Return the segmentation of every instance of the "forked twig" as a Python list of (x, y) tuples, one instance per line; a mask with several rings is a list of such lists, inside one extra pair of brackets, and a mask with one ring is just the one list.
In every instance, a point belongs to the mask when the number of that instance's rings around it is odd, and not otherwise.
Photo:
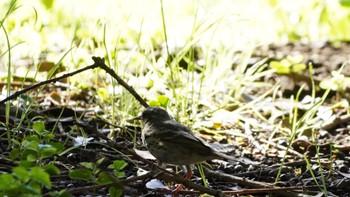
[(40, 82), (28, 87), (21, 90), (17, 91), (13, 94), (0, 101), (0, 105), (3, 104), (8, 101), (16, 98), (22, 94), (23, 94), (31, 90), (39, 87), (43, 85), (59, 81), (60, 80), (65, 78), (70, 77), (82, 72), (99, 67), (104, 70), (114, 78), (116, 79), (118, 83), (131, 93), (145, 108), (149, 107), (147, 103), (138, 93), (121, 78), (115, 73), (113, 69), (109, 68), (104, 62), (104, 58), (98, 57), (92, 57), (94, 64), (70, 73), (65, 74), (59, 77), (54, 78)]
[(95, 69), (93, 68), (100, 67), (96, 64), (94, 64), (89, 66), (88, 66), (84, 68), (80, 69), (70, 73), (68, 73), (56, 78), (54, 78), (40, 82), (28, 87), (21, 90), (17, 91), (13, 94), (0, 101), (0, 105), (5, 103), (5, 102), (16, 98), (22, 94), (23, 94), (31, 90), (39, 87), (43, 85), (59, 81), (60, 80), (77, 74), (90, 69)]
[(141, 96), (136, 92), (132, 86), (130, 86), (121, 78), (114, 72), (114, 70), (107, 66), (104, 62), (104, 58), (93, 56), (95, 57), (92, 57), (93, 60), (97, 66), (104, 70), (109, 74), (115, 79), (117, 80), (117, 82), (132, 94), (145, 108), (149, 107), (149, 106)]

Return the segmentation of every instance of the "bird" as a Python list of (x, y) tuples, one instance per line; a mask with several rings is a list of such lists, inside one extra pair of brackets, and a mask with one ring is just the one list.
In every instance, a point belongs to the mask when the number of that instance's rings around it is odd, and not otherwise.
[[(172, 164), (182, 166), (186, 166), (187, 174), (184, 180), (188, 180), (192, 175), (190, 165), (202, 162), (207, 160), (220, 159), (226, 159), (230, 161), (240, 161), (233, 157), (220, 152), (212, 147), (204, 140), (196, 135), (186, 126), (174, 120), (165, 109), (158, 107), (148, 107), (136, 118), (144, 123), (142, 131), (141, 137), (148, 150), (158, 161), (158, 165), (163, 166), (166, 164)], [(182, 189), (182, 184), (172, 192), (176, 192)]]

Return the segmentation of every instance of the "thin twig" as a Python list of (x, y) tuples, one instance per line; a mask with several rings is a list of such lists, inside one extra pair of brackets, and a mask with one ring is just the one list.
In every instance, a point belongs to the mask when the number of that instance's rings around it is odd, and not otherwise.
[(223, 194), (226, 195), (234, 195), (261, 194), (266, 194), (271, 193), (276, 194), (280, 196), (290, 197), (294, 197), (298, 195), (290, 191), (303, 191), (311, 189), (316, 189), (319, 187), (315, 185), (311, 186), (301, 186), (289, 187), (271, 188), (262, 188), (250, 189), (246, 189), (234, 191), (223, 191)]
[[(151, 173), (146, 173), (146, 174), (135, 177), (133, 177), (126, 179), (123, 180), (119, 179), (116, 182), (102, 185), (94, 185), (90, 186), (78, 187), (70, 189), (67, 189), (66, 191), (71, 194), (89, 194), (93, 191), (95, 191), (99, 190), (103, 188), (107, 188), (118, 185), (127, 185), (134, 182), (141, 180), (145, 180), (146, 179), (151, 178)], [(46, 194), (42, 195), (44, 196), (50, 196), (49, 192)]]
[(218, 180), (222, 180), (226, 182), (235, 182), (235, 183), (250, 187), (259, 188), (264, 188), (273, 187), (273, 184), (255, 181), (249, 180), (246, 178), (244, 178), (223, 173), (217, 171), (213, 171), (207, 168), (203, 168), (205, 172), (205, 175), (209, 178), (214, 178)]
[(107, 66), (104, 61), (104, 58), (98, 57), (92, 57), (92, 58), (96, 65), (100, 67), (100, 68), (104, 70), (114, 78), (118, 81), (117, 82), (132, 94), (145, 108), (149, 107), (149, 106), (141, 96), (136, 92), (132, 86), (130, 86), (121, 78), (114, 72), (114, 70)]
[(0, 101), (0, 105), (5, 103), (5, 102), (16, 98), (22, 94), (23, 94), (31, 90), (41, 86), (47, 84), (58, 81), (65, 78), (70, 77), (77, 74), (87, 70), (92, 69), (99, 67), (104, 70), (114, 78), (115, 78), (120, 85), (121, 85), (133, 95), (141, 104), (142, 105), (147, 108), (149, 106), (145, 101), (137, 92), (115, 73), (113, 69), (109, 68), (104, 62), (104, 58), (98, 57), (92, 57), (94, 64), (70, 73), (65, 74), (59, 77), (40, 82), (24, 89), (19, 91), (16, 91), (15, 93)]
[(59, 77), (43, 81), (33, 85), (21, 90), (15, 92), (15, 93), (0, 101), (0, 105), (5, 103), (5, 102), (16, 98), (22, 94), (23, 94), (31, 90), (39, 87), (43, 85), (59, 81), (60, 80), (77, 74), (87, 70), (92, 69), (99, 67), (100, 66), (95, 63), (94, 64), (81, 69), (75, 71), (70, 73), (65, 74)]

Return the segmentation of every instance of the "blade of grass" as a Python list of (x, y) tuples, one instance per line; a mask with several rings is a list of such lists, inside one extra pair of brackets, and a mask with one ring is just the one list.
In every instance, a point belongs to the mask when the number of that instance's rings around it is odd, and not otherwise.
[[(7, 75), (8, 73), (7, 80), (7, 95), (10, 95), (11, 93), (11, 88), (12, 74), (11, 70), (12, 66), (11, 56), (11, 48), (12, 48), (8, 34), (6, 28), (3, 26), (4, 22), (9, 15), (20, 6), (16, 7), (15, 6), (17, 1), (16, 0), (12, 0), (8, 9), (4, 17), (1, 21), (0, 25), (4, 32), (6, 39), (7, 48), (8, 54), (8, 65), (7, 69), (8, 69)], [(9, 130), (10, 130), (9, 127), (10, 109), (10, 102), (8, 102), (6, 103), (5, 114), (6, 118), (7, 136), (8, 142), (10, 145), (11, 138)]]

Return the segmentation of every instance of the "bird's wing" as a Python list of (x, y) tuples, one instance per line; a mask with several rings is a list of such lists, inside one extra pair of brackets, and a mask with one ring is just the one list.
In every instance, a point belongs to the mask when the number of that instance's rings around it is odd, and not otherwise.
[(182, 147), (189, 148), (193, 151), (195, 151), (199, 153), (200, 154), (205, 154), (209, 152), (202, 152), (205, 150), (210, 152), (210, 153), (214, 151), (204, 140), (193, 134), (189, 128), (177, 122), (173, 121), (165, 121), (160, 125), (158, 125), (158, 131), (162, 131), (163, 132), (159, 132), (153, 133), (154, 136), (168, 143), (181, 144)]

